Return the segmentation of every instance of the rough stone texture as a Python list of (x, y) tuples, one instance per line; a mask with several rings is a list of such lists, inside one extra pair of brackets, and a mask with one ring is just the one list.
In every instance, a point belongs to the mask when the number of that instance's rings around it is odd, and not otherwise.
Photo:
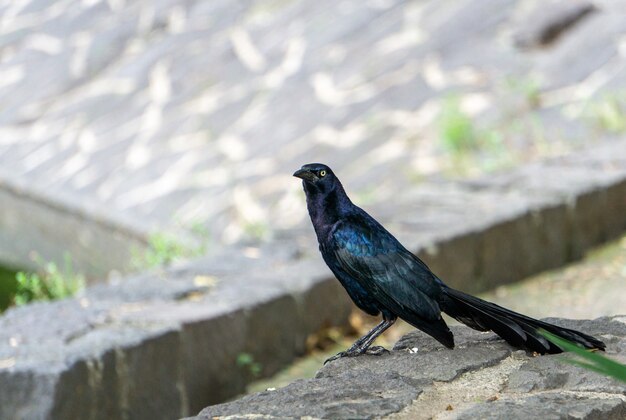
[[(343, 381), (338, 381), (335, 377), (319, 379), (315, 381), (299, 380), (290, 385), (288, 392), (276, 391), (266, 391), (241, 400), (243, 405), (249, 406), (249, 409), (239, 409), (235, 407), (225, 409), (203, 412), (206, 416), (201, 415), (200, 418), (234, 415), (239, 416), (246, 414), (270, 414), (272, 418), (301, 418), (307, 416), (311, 416), (315, 418), (358, 418), (366, 411), (371, 418), (383, 415), (391, 411), (397, 411), (407, 404), (420, 393), (420, 390), (394, 372), (387, 372), (370, 377), (365, 377), (361, 374), (348, 372), (342, 376)], [(273, 406), (273, 410), (268, 410), (269, 403)]]
[[(238, 355), (246, 352), (261, 366), (261, 375), (271, 375), (304, 351), (305, 337), (323, 327), (344, 323), (351, 308), (338, 283), (310, 273), (305, 287), (294, 285), (290, 290), (280, 285), (289, 282), (298, 283), (298, 279), (286, 276), (297, 273), (278, 269), (262, 281), (253, 277), (245, 284), (219, 271), (220, 264), (209, 259), (186, 266), (129, 279), (119, 285), (96, 285), (78, 299), (36, 304), (8, 310), (0, 319), (0, 418), (70, 418), (79, 413), (84, 419), (171, 419), (195, 413), (209, 403), (215, 403), (243, 392), (246, 384), (254, 378), (248, 367), (237, 364)], [(316, 311), (315, 316), (307, 316), (309, 308), (322, 302), (329, 307), (329, 311)]]
[(573, 419), (596, 420), (622, 420), (626, 414), (625, 398), (621, 395), (596, 393), (591, 392), (582, 394), (576, 393), (559, 392), (513, 398), (505, 397), (494, 402), (485, 404), (478, 404), (471, 408), (465, 409), (461, 412), (442, 417), (461, 419), (496, 419), (504, 417), (511, 418), (528, 418), (528, 416), (548, 420)]
[[(235, 401), (205, 408), (194, 419), (208, 419), (225, 416), (236, 418), (340, 418), (363, 419), (377, 418), (410, 419), (432, 418), (469, 419), (481, 418), (602, 419), (622, 419), (626, 413), (626, 385), (589, 371), (562, 362), (564, 355), (534, 357), (512, 348), (491, 333), (480, 333), (463, 326), (455, 326), (453, 330), (458, 345), (454, 350), (443, 349), (431, 338), (418, 331), (408, 334), (398, 342), (391, 353), (380, 356), (363, 356), (352, 359), (341, 359), (323, 367), (313, 379), (297, 381), (283, 388), (250, 395)], [(550, 319), (554, 323), (583, 331), (600, 337), (607, 342), (607, 356), (626, 362), (626, 316), (614, 316), (589, 321)], [(419, 349), (416, 353), (410, 352), (413, 348)]]

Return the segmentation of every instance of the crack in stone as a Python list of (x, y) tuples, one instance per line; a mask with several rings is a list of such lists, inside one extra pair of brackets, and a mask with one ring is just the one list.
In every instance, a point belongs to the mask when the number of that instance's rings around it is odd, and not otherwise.
[(551, 389), (528, 392), (506, 392), (507, 386), (510, 375), (518, 370), (529, 360), (522, 351), (516, 351), (497, 363), (478, 370), (467, 371), (459, 375), (449, 382), (435, 381), (432, 386), (426, 389), (415, 398), (412, 403), (400, 411), (384, 418), (398, 420), (418, 418), (439, 419), (455, 418), (463, 411), (479, 403), (499, 400), (515, 402), (529, 395), (538, 396), (572, 396), (578, 399), (585, 399), (606, 400), (619, 398), (626, 408), (626, 396), (618, 391), (614, 393), (608, 391)]
[(460, 404), (482, 400), (486, 401), (490, 398), (498, 398), (499, 393), (504, 389), (509, 374), (521, 367), (527, 360), (522, 351), (518, 351), (510, 354), (496, 363), (477, 370), (469, 370), (462, 373), (449, 382), (434, 382), (432, 387), (425, 390), (408, 406), (402, 410), (387, 417), (394, 420), (421, 418), (434, 418), (441, 414), (445, 414), (448, 407), (454, 408)]

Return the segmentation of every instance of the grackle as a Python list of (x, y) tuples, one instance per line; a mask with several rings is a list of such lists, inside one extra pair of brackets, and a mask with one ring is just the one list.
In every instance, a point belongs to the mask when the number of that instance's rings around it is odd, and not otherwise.
[(564, 328), (517, 313), (492, 303), (450, 288), (430, 270), (426, 264), (410, 252), (378, 222), (362, 209), (352, 203), (339, 180), (328, 166), (317, 163), (305, 165), (292, 175), (302, 179), (309, 213), (316, 234), (323, 259), (358, 307), (371, 316), (382, 315), (382, 322), (358, 340), (347, 350), (328, 359), (325, 363), (341, 357), (357, 356), (364, 353), (381, 354), (387, 350), (377, 346), (370, 347), (374, 340), (395, 322), (398, 317), (431, 336), (448, 348), (454, 348), (454, 337), (441, 315), (442, 311), (471, 328), (481, 331), (493, 331), (513, 346), (541, 354), (562, 352), (561, 348), (550, 342), (536, 331), (541, 328), (586, 348), (604, 350), (605, 344), (600, 340), (575, 330)]

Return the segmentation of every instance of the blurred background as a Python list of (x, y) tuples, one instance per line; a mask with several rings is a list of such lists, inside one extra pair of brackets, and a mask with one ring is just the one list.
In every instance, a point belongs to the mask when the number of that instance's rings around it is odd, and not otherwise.
[[(494, 171), (611, 138), (626, 130), (626, 8), (623, 1), (550, 1), (517, 0), (453, 1), (291, 1), (287, 0), (229, 1), (23, 0), (0, 4), (0, 179), (35, 188), (48, 197), (81, 206), (100, 217), (123, 218), (131, 227), (192, 232), (211, 245), (267, 241), (301, 225), (306, 216), (299, 186), (289, 175), (304, 163), (318, 160), (334, 167), (361, 205), (379, 203), (430, 176), (459, 177)], [(33, 259), (1, 250), (6, 259), (19, 264)], [(21, 247), (22, 255), (37, 249), (36, 243)]]
[[(590, 144), (606, 141), (626, 132), (626, 4), (622, 1), (393, 1), (227, 1), (25, 0), (0, 3), (0, 184), (2, 191), (0, 262), (5, 265), (4, 289), (20, 269), (68, 272), (93, 280), (212, 252), (226, 245), (257, 246), (310, 230), (300, 185), (290, 174), (306, 162), (324, 162), (336, 169), (356, 202), (372, 210), (429, 177), (468, 177), (505, 169), (536, 159), (563, 154)], [(77, 220), (92, 220), (104, 234), (50, 216), (61, 207)], [(21, 203), (25, 196), (37, 205)]]
[[(389, 0), (312, 2), (291, 0), (227, 1), (26, 0), (0, 2), (0, 183), (2, 194), (0, 264), (5, 264), (4, 289), (19, 269), (39, 270), (52, 260), (58, 271), (77, 271), (95, 279), (214, 251), (226, 244), (258, 244), (286, 237), (308, 227), (301, 186), (289, 175), (306, 162), (326, 162), (337, 171), (357, 203), (373, 208), (429, 177), (465, 177), (497, 171), (613, 138), (626, 131), (626, 7), (624, 1), (405, 1)], [(50, 214), (65, 208), (77, 220), (95, 221), (98, 231)]]
[[(300, 183), (290, 175), (304, 163), (324, 162), (337, 172), (354, 201), (385, 221), (394, 219), (388, 203), (429, 179), (454, 179), (481, 176), (617, 139), (626, 135), (626, 0), (446, 0), (320, 0), (1, 0), (0, 5), (0, 309), (34, 300), (69, 296), (89, 283), (119, 280), (123, 275), (209, 254), (240, 252), (257, 259), (304, 236), (313, 256), (317, 252)], [(626, 243), (623, 239), (579, 271), (540, 278), (528, 296), (543, 296), (547, 287), (556, 298), (550, 308), (576, 308), (624, 284)], [(590, 317), (616, 312), (621, 298), (619, 294), (586, 313), (553, 311), (552, 315)], [(600, 272), (613, 281), (581, 295), (582, 279), (598, 278)], [(490, 298), (513, 304), (520, 289), (492, 290)], [(353, 319), (352, 326), (357, 333), (368, 321)]]

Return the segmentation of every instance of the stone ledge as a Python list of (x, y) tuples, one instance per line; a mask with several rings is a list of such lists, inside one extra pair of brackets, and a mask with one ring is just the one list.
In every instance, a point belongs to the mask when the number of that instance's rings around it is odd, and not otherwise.
[(101, 208), (67, 196), (60, 192), (50, 193), (2, 175), (0, 170), (0, 200), (2, 207), (0, 214), (0, 262), (4, 265), (29, 269), (38, 269), (31, 256), (33, 244), (37, 244), (36, 251), (44, 261), (54, 261), (63, 265), (65, 252), (72, 255), (74, 267), (92, 279), (105, 278), (112, 269), (122, 273), (130, 269), (131, 251), (147, 249), (150, 232), (155, 227), (146, 225), (142, 221), (129, 218), (119, 213), (106, 212)]
[[(464, 326), (453, 326), (458, 345), (454, 350), (444, 349), (430, 337), (418, 331), (405, 335), (390, 354), (337, 360), (323, 367), (313, 379), (297, 381), (281, 389), (257, 393), (232, 402), (205, 408), (194, 420), (233, 416), (237, 418), (334, 418), (366, 419), (385, 417), (392, 419), (439, 418), (471, 419), (480, 418), (548, 418), (623, 419), (626, 414), (626, 385), (590, 371), (563, 363), (564, 355), (533, 357), (511, 347), (492, 333), (481, 333)], [(626, 316), (600, 318), (592, 321), (551, 319), (556, 324), (578, 329), (601, 338), (607, 343), (607, 355), (622, 362), (626, 361)], [(417, 354), (408, 350), (418, 348)]]
[[(75, 412), (86, 413), (84, 418), (167, 418), (190, 415), (206, 406), (240, 394), (254, 375), (236, 363), (238, 354), (249, 353), (261, 367), (261, 376), (269, 376), (303, 352), (306, 336), (322, 327), (345, 323), (352, 306), (337, 281), (332, 279), (317, 252), (311, 228), (307, 226), (302, 237), (295, 235), (248, 253), (239, 249), (225, 249), (220, 254), (158, 272), (131, 277), (119, 283), (93, 286), (80, 298), (11, 309), (0, 318), (0, 416), (63, 418), (63, 413)], [(453, 182), (433, 179), (395, 199), (393, 206), (367, 208), (386, 225), (412, 250), (418, 252), (439, 275), (452, 286), (472, 292), (519, 279), (577, 258), (587, 249), (621, 233), (626, 227), (626, 139), (606, 144), (566, 157), (542, 162), (483, 179)], [(415, 397), (415, 390), (407, 389), (399, 393), (409, 401)], [(378, 388), (363, 386), (375, 394)]]
[[(272, 277), (264, 279), (257, 273), (250, 273), (246, 282), (215, 278), (210, 261), (199, 261), (164, 273), (147, 274), (130, 279), (119, 285), (103, 285), (92, 287), (79, 299), (34, 304), (9, 310), (0, 320), (0, 418), (12, 418), (23, 414), (29, 418), (67, 418), (68, 413), (82, 413), (84, 419), (129, 418), (136, 419), (175, 418), (197, 412), (209, 401), (215, 403), (243, 392), (246, 384), (255, 378), (248, 367), (237, 365), (237, 356), (247, 352), (261, 367), (261, 376), (271, 375), (303, 351), (307, 335), (323, 327), (344, 323), (350, 313), (350, 306), (338, 283), (329, 281), (306, 264), (275, 271)], [(306, 307), (313, 304), (312, 299), (324, 303), (326, 310), (310, 316)], [(290, 276), (303, 277), (305, 282), (292, 281)], [(282, 285), (288, 282), (293, 283), (289, 290)]]

